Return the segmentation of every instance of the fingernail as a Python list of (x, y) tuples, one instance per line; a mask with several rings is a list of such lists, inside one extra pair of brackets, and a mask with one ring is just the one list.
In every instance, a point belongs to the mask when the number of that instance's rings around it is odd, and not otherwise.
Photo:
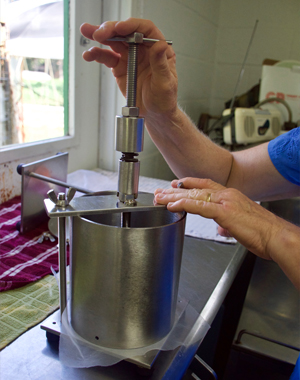
[(156, 198), (162, 199), (166, 196), (164, 194), (160, 193), (156, 195)]

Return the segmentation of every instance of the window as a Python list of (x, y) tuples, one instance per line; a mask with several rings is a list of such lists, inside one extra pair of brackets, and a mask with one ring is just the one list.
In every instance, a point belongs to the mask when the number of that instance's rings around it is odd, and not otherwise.
[[(65, 120), (64, 124), (69, 128), (64, 131), (64, 136), (38, 141), (7, 145), (0, 145), (0, 165), (10, 163), (8, 167), (13, 167), (22, 162), (30, 162), (43, 157), (47, 157), (59, 152), (69, 151), (69, 171), (75, 170), (79, 168), (93, 168), (97, 166), (98, 162), (98, 136), (99, 130), (100, 64), (87, 64), (82, 58), (82, 52), (91, 46), (81, 46), (81, 35), (79, 29), (82, 23), (87, 21), (93, 24), (100, 24), (102, 21), (102, 0), (64, 0), (64, 14), (70, 22), (68, 27), (65, 23), (64, 28), (68, 30), (69, 35), (68, 39), (64, 38), (65, 49), (69, 48), (69, 54), (64, 53), (64, 65), (68, 67), (68, 75), (64, 74), (64, 116)], [(0, 0), (0, 16), (2, 17), (2, 7), (4, 0)], [(70, 105), (67, 113), (66, 109), (66, 105)], [(66, 104), (66, 96), (68, 96), (68, 104)], [(23, 1), (29, 0), (17, 0), (16, 2)], [(65, 61), (69, 58), (69, 63)], [(68, 79), (69, 83), (65, 83)]]
[(68, 67), (64, 62), (64, 39), (68, 40), (68, 28), (66, 28), (64, 37), (64, 24), (68, 24), (68, 8), (64, 19), (64, 0), (2, 0), (1, 13), (1, 72), (0, 101), (1, 105), (0, 132), (0, 146), (38, 141), (64, 136), (68, 134), (68, 129), (64, 114), (68, 114), (67, 110), (68, 100), (64, 87), (68, 83), (63, 79), (68, 77)]

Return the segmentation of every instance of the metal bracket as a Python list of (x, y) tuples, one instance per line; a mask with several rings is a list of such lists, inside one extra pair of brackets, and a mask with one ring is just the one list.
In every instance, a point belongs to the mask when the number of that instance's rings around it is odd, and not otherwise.
[(65, 217), (69, 216), (71, 217), (81, 215), (88, 215), (106, 213), (121, 213), (145, 211), (165, 209), (166, 205), (156, 205), (153, 203), (154, 199), (154, 195), (149, 193), (139, 193), (136, 201), (136, 205), (127, 205), (118, 201), (117, 195), (88, 196), (74, 198), (70, 203), (64, 206), (58, 205), (51, 199), (45, 199), (44, 202), (47, 213), (49, 217)]
[[(52, 189), (58, 192), (63, 191), (62, 181), (66, 181), (68, 169), (68, 153), (59, 153), (59, 154), (37, 161), (26, 164), (22, 164), (18, 165), (17, 171), (22, 177), (21, 204), (21, 215), (20, 232), (25, 233), (47, 221), (48, 219), (44, 206), (44, 200), (48, 191)], [(55, 178), (58, 182), (57, 184), (51, 184), (29, 175), (27, 173), (34, 173), (43, 177), (47, 177), (50, 181)]]
[[(218, 379), (217, 375), (213, 369), (204, 361), (196, 354), (194, 358), (194, 359), (200, 366), (206, 370), (206, 374), (208, 371), (209, 377), (210, 378), (216, 380)], [(201, 379), (198, 376), (194, 377), (194, 373), (191, 375), (196, 379)]]

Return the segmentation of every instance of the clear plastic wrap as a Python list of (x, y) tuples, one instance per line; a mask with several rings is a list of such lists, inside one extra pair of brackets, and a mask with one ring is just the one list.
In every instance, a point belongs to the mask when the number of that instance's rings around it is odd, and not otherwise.
[[(163, 339), (149, 346), (133, 349), (112, 349), (104, 347), (100, 347), (81, 338), (73, 329), (69, 322), (66, 309), (63, 315), (62, 320), (62, 330), (60, 338), (59, 354), (60, 360), (66, 366), (78, 368), (98, 366), (109, 366), (117, 363), (120, 361), (128, 359), (134, 359), (145, 355), (151, 351), (162, 351), (172, 350), (183, 345), (191, 345), (199, 341), (203, 338), (210, 327), (209, 324), (200, 317), (198, 312), (186, 301), (179, 298), (176, 313), (176, 319), (173, 327), (169, 334)], [(196, 323), (201, 327), (196, 329), (196, 333), (191, 336), (191, 330)]]

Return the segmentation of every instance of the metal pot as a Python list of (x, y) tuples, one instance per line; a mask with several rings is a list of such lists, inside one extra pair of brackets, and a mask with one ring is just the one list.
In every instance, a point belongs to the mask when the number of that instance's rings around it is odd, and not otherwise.
[(185, 213), (171, 213), (165, 209), (131, 213), (130, 228), (121, 227), (121, 214), (112, 213), (74, 217), (72, 224), (71, 253), (71, 324), (75, 331), (86, 340), (98, 345), (113, 348), (129, 349), (147, 346), (161, 339), (169, 333), (173, 325), (176, 307), (185, 224)]

